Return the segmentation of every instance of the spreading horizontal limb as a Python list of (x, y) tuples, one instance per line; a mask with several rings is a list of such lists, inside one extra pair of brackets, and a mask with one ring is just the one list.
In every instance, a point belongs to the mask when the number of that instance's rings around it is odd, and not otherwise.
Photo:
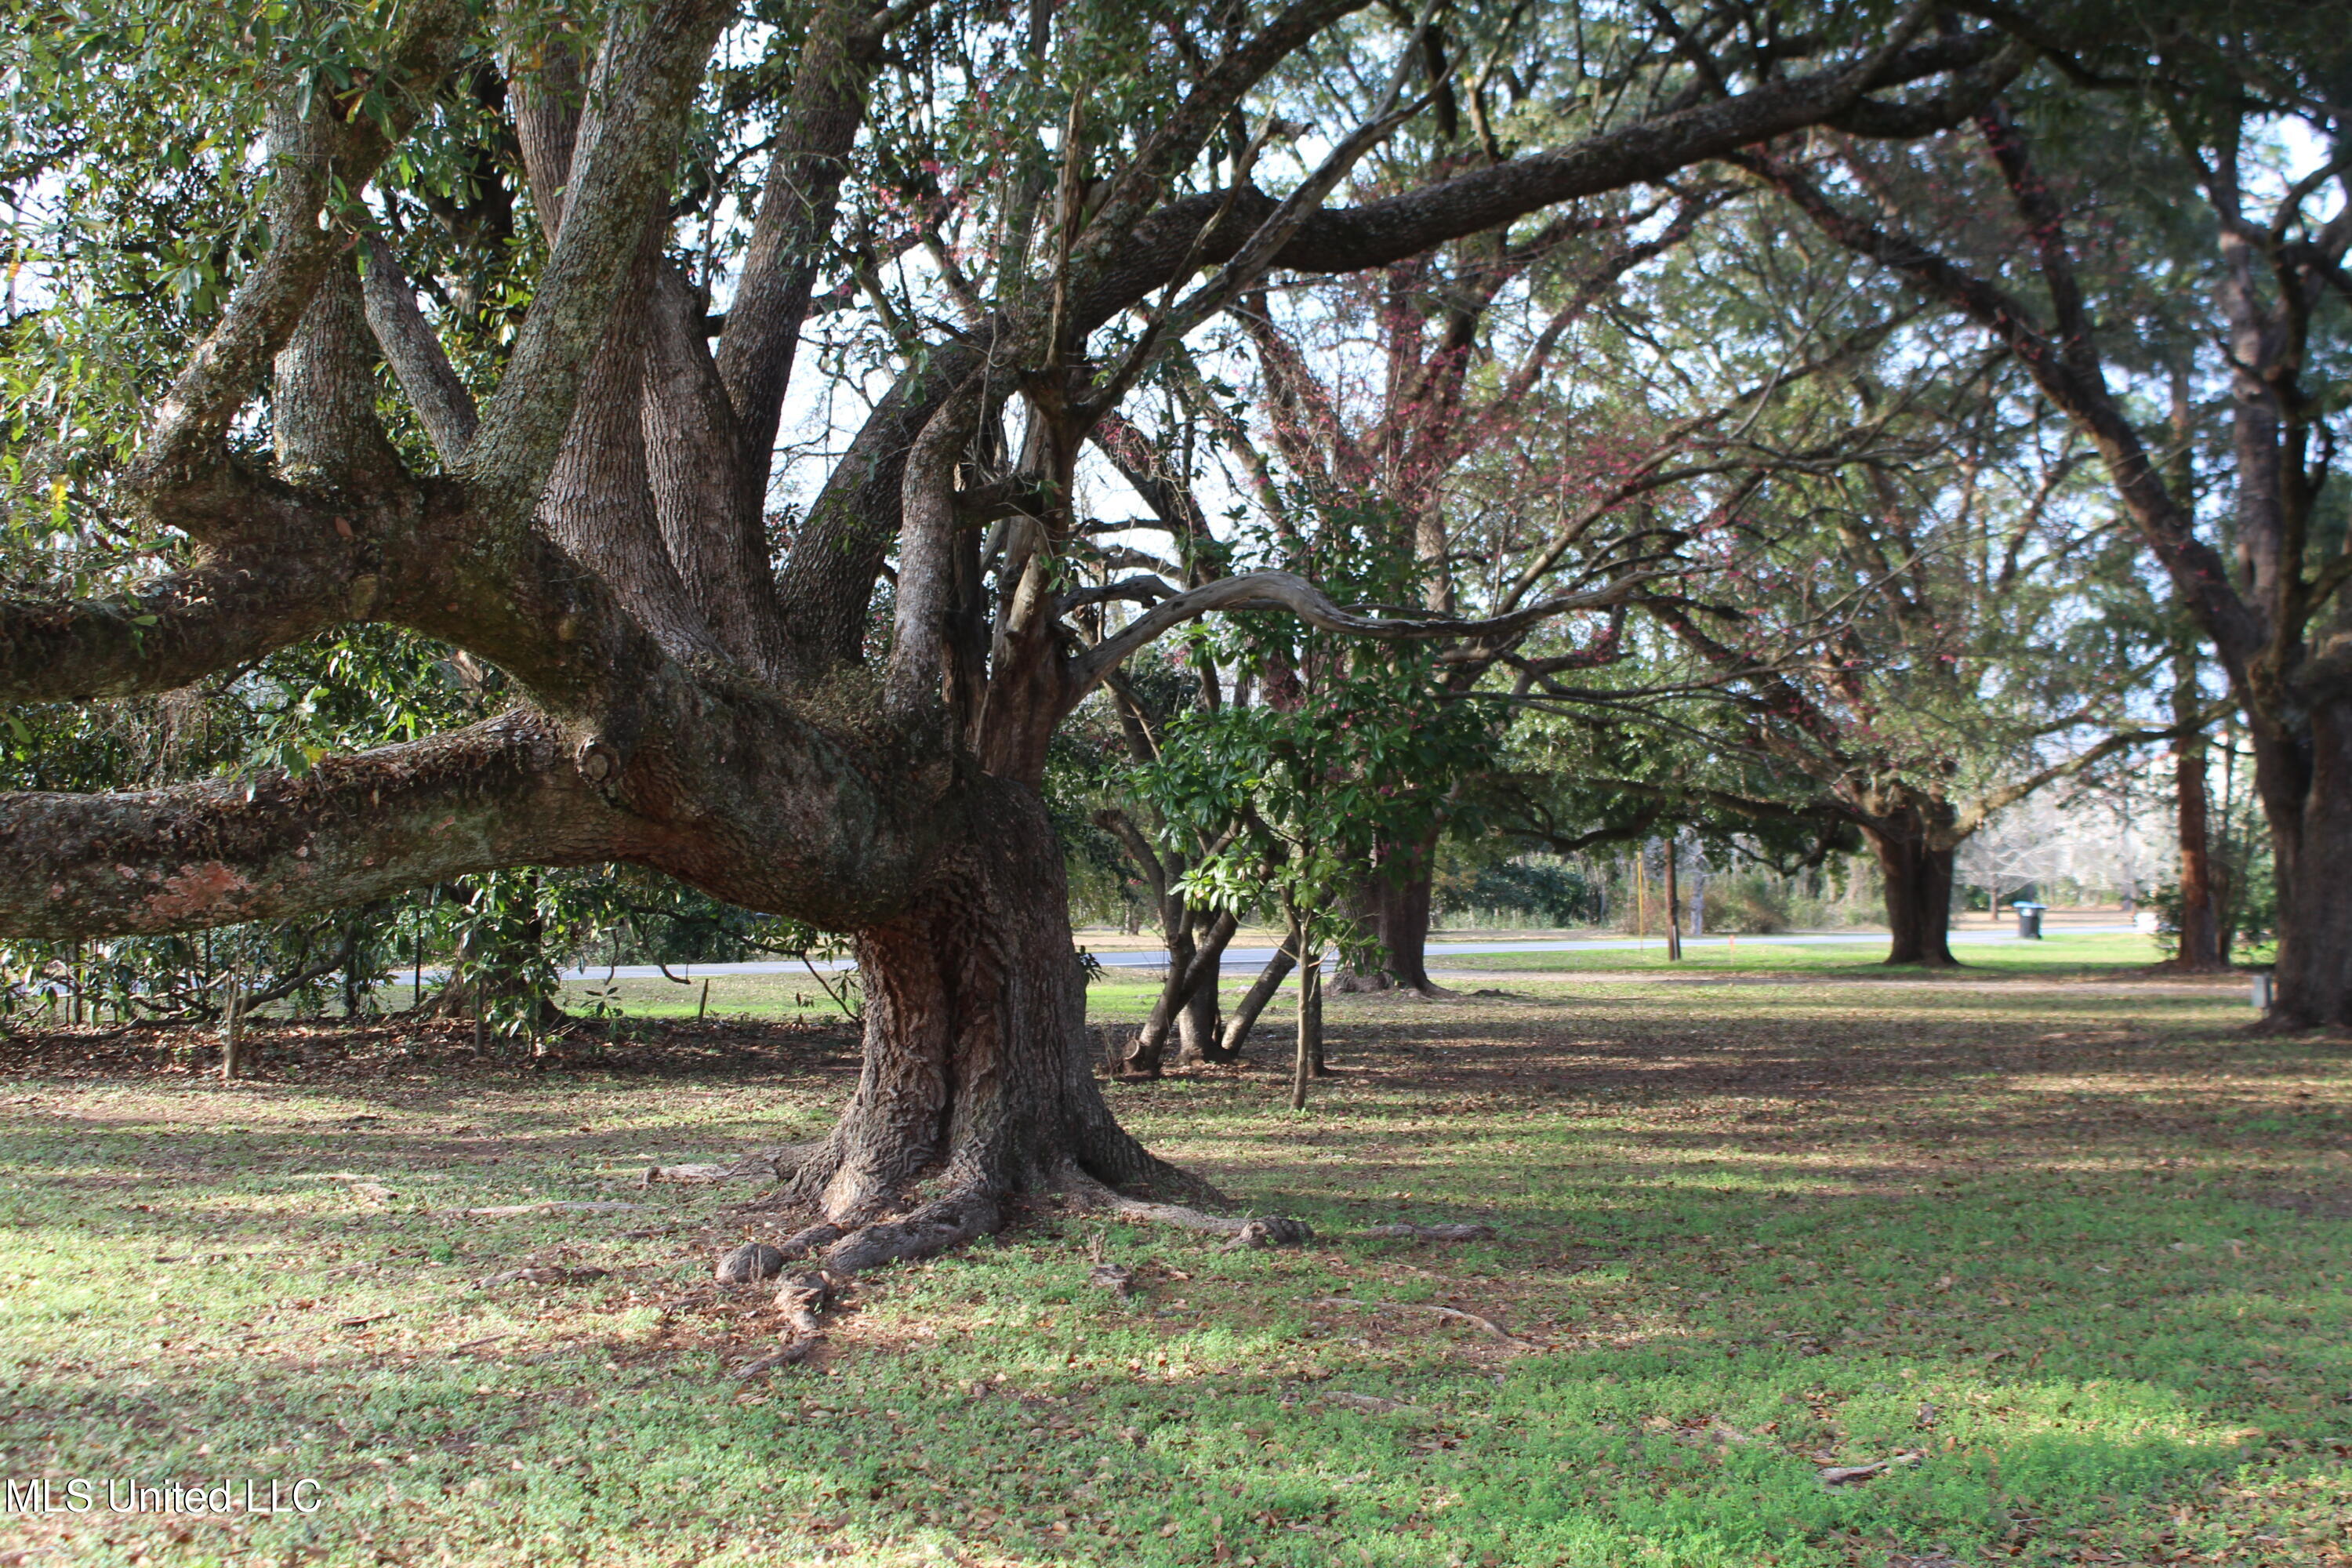
[(280, 549), (216, 557), (135, 590), (101, 598), (60, 601), (0, 596), (0, 701), (32, 702), (94, 700), (177, 689), (305, 639), (341, 621), (366, 618), (379, 595), (376, 578), (352, 572), (348, 552), (330, 550), (309, 555)]
[(94, 794), (0, 793), (0, 934), (45, 939), (157, 932), (291, 916), (366, 901), (467, 873), (519, 865), (556, 866), (622, 858), (631, 820), (612, 808), (582, 779), (553, 725), (534, 711), (520, 709), (478, 725), (425, 741), (324, 760), (300, 778), (275, 772), (204, 781), (158, 790)]

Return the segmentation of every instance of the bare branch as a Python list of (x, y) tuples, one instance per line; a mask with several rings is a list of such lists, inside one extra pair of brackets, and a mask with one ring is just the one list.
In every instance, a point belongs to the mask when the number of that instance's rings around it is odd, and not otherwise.
[(1551, 598), (1505, 616), (1484, 620), (1369, 616), (1343, 610), (1308, 580), (1287, 572), (1264, 571), (1222, 579), (1163, 600), (1123, 629), (1070, 663), (1069, 700), (1074, 702), (1123, 659), (1171, 628), (1215, 612), (1285, 611), (1319, 628), (1389, 641), (1506, 636), (1558, 615), (1614, 606), (1635, 595), (1654, 574), (1628, 576), (1597, 590)]
[[(1995, 813), (2027, 797), (2049, 783), (2079, 774), (2105, 758), (2134, 746), (2179, 739), (2184, 731), (2179, 726), (2136, 730), (2114, 733), (2083, 752), (1984, 795), (1956, 816), (1948, 835), (1955, 844), (1976, 831)], [(2209, 719), (2201, 716), (2200, 726)]]
[(1087, 605), (1124, 600), (1150, 605), (1177, 592), (1158, 575), (1137, 575), (1111, 583), (1070, 590), (1057, 596), (1055, 613), (1061, 614)]
[(2012, 39), (1982, 65), (1953, 73), (1940, 90), (1917, 100), (1893, 103), (1864, 98), (1826, 121), (1834, 128), (1857, 136), (1879, 139), (1907, 139), (1931, 135), (1967, 121), (1993, 100), (2035, 59), (2037, 51), (2022, 39)]
[(563, 203), (563, 221), (499, 385), (490, 400), (463, 468), (485, 520), (509, 532), (527, 523), (570, 426), (583, 374), (638, 258), (639, 246), (673, 163), (685, 116), (711, 46), (730, 7), (717, 0), (659, 0), (646, 10), (620, 7), (593, 80)]
[(717, 347), (716, 368), (738, 423), (740, 485), (764, 491), (781, 412), (818, 265), (832, 226), (845, 160), (864, 118), (866, 89), (880, 58), (879, 36), (856, 5), (832, 0), (813, 17), (794, 71), (793, 93), (778, 133), (732, 305)]

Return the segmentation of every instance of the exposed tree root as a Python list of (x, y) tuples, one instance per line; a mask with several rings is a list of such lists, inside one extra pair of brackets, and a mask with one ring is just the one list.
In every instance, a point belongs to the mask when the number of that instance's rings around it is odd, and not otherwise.
[(772, 1278), (780, 1272), (786, 1260), (778, 1248), (761, 1244), (752, 1243), (736, 1247), (721, 1257), (714, 1266), (714, 1279), (720, 1284), (751, 1283)]
[(803, 1363), (814, 1352), (819, 1342), (814, 1337), (802, 1337), (793, 1340), (777, 1352), (750, 1362), (736, 1369), (732, 1375), (737, 1382), (745, 1382), (761, 1374), (786, 1369)]
[(1312, 1238), (1312, 1230), (1302, 1221), (1286, 1216), (1224, 1216), (1181, 1205), (1140, 1200), (1119, 1194), (1073, 1165), (1061, 1172), (1059, 1184), (1080, 1206), (1116, 1214), (1122, 1217), (1230, 1237), (1229, 1248), (1298, 1246)]
[(879, 1221), (856, 1229), (826, 1247), (823, 1255), (825, 1272), (837, 1279), (889, 1263), (914, 1260), (939, 1255), (1002, 1228), (1006, 1217), (998, 1198), (983, 1192), (971, 1191), (946, 1196), (923, 1205), (901, 1219)]
[(648, 1187), (657, 1183), (703, 1184), (764, 1178), (788, 1182), (804, 1163), (820, 1152), (825, 1145), (820, 1142), (810, 1142), (752, 1153), (730, 1163), (715, 1162), (649, 1166), (641, 1175), (638, 1184)]
[(822, 1272), (788, 1279), (778, 1289), (774, 1304), (799, 1334), (814, 1336), (819, 1330), (821, 1314), (832, 1300), (832, 1282)]
[(652, 1205), (614, 1201), (542, 1201), (531, 1203), (434, 1211), (440, 1214), (493, 1217), (548, 1213), (598, 1215), (645, 1211)]

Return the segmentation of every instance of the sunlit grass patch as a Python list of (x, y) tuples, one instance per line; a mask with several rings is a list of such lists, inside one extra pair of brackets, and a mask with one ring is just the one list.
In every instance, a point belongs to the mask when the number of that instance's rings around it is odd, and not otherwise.
[[(1702, 989), (1537, 975), (1500, 998), (1334, 998), (1331, 1078), (1299, 1115), (1282, 1107), (1280, 1027), (1259, 1039), (1255, 1066), (1108, 1090), (1128, 1123), (1255, 1208), (1307, 1217), (1316, 1243), (1265, 1254), (1039, 1206), (1002, 1241), (859, 1282), (807, 1367), (738, 1379), (782, 1334), (763, 1290), (713, 1286), (710, 1258), (773, 1222), (734, 1211), (745, 1189), (637, 1185), (643, 1161), (719, 1158), (820, 1129), (856, 1069), (848, 1041), (800, 1034), (699, 1072), (656, 1072), (656, 1041), (537, 1074), (520, 1064), (205, 1082), (18, 1067), (0, 1126), (0, 1462), (10, 1476), (314, 1477), (332, 1500), (311, 1517), (9, 1521), (27, 1562), (600, 1563), (1668, 1564), (2340, 1561), (2352, 1436), (2352, 1306), (2343, 1283), (2352, 1110), (2340, 1047), (2245, 1038), (2230, 996), (1916, 991), (1808, 983)], [(1376, 1223), (1481, 1219), (1497, 1237), (1453, 1247), (1366, 1237)], [(461, 1210), (539, 1200), (639, 1204), (612, 1214), (474, 1216)], [(1148, 1281), (1131, 1302), (1087, 1284), (1096, 1249)], [(564, 1283), (482, 1285), (526, 1264), (562, 1267)], [(1148, 980), (1097, 984), (1098, 1004), (1148, 998)], [(1824, 1467), (1887, 1467), (1832, 1489)]]

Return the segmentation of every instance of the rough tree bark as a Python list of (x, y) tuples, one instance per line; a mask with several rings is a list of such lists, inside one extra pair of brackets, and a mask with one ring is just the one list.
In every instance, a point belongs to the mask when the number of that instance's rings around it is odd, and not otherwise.
[[(856, 952), (866, 995), (866, 1066), (851, 1101), (831, 1135), (792, 1175), (791, 1194), (824, 1216), (785, 1245), (790, 1257), (821, 1253), (830, 1273), (851, 1273), (893, 1258), (928, 1256), (998, 1227), (1006, 1196), (1064, 1184), (1073, 1168), (1117, 1190), (1214, 1198), (1213, 1189), (1154, 1158), (1118, 1126), (1087, 1062), (1084, 979), (1070, 940), (1060, 847), (1036, 794), (1016, 784), (984, 786), (992, 831), (945, 854), (927, 894), (902, 916), (859, 931)], [(929, 1176), (937, 1192), (917, 1194), (918, 1179)]]
[[(2272, 832), (2279, 906), (2274, 996), (2270, 1020), (2276, 1026), (2352, 1026), (2352, 879), (2344, 869), (2352, 866), (2352, 693), (2312, 702), (2299, 732), (2254, 736), (2256, 781)], [(2352, 648), (2352, 632), (2342, 638)]]

